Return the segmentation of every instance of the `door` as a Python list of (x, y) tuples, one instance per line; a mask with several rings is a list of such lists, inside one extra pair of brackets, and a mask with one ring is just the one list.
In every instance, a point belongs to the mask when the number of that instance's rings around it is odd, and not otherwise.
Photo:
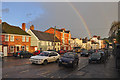
[(19, 46), (17, 46), (17, 53), (19, 50)]
[(3, 49), (4, 56), (8, 56), (7, 53), (8, 55), (7, 50), (7, 46), (4, 46)]

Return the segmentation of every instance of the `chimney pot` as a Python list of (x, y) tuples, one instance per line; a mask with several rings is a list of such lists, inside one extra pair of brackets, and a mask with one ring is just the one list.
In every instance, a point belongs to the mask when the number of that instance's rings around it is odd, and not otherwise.
[(26, 31), (25, 30), (26, 28), (26, 24), (24, 23), (22, 23), (22, 30)]
[(2, 21), (0, 18), (0, 23), (1, 25)]
[(34, 25), (31, 25), (30, 28), (32, 30), (34, 30)]

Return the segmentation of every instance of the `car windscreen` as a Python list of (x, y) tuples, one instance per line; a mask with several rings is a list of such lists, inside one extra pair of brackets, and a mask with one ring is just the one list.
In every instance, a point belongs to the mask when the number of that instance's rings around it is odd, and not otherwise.
[(36, 54), (38, 51), (35, 51)]
[(81, 51), (84, 53), (88, 53), (88, 51), (86, 50)]
[(90, 56), (93, 58), (97, 58), (101, 57), (100, 53), (94, 53)]
[(72, 53), (66, 53), (62, 56), (65, 57), (70, 58), (74, 58), (74, 54)]
[(47, 52), (42, 52), (38, 55), (41, 56), (48, 56), (49, 53)]
[(24, 51), (18, 51), (18, 53), (22, 53)]

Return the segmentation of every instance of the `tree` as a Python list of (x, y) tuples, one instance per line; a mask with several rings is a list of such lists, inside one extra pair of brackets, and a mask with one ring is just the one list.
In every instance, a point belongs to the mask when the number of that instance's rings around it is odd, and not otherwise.
[(119, 29), (117, 35), (116, 39), (118, 44), (120, 44), (120, 31)]

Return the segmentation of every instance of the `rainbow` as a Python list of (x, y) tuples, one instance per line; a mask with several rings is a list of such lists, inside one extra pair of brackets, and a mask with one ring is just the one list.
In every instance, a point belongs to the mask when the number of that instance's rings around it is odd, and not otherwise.
[(84, 19), (81, 15), (80, 13), (75, 7), (72, 3), (68, 2), (68, 3), (73, 9), (80, 18), (87, 32), (89, 36), (89, 38), (91, 38), (91, 34), (89, 29)]

